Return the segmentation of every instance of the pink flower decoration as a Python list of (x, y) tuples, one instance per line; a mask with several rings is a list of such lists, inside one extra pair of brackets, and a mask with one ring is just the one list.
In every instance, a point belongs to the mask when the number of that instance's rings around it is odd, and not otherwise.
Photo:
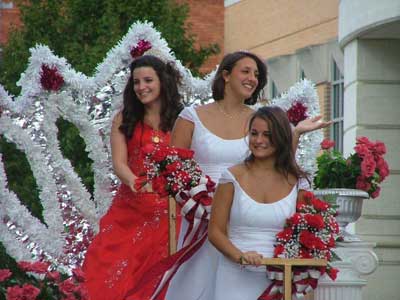
[(295, 101), (289, 109), (288, 108), (287, 115), (288, 117), (290, 122), (296, 126), (299, 122), (307, 118), (309, 116), (305, 113), (307, 112), (307, 107), (302, 103), (298, 101), (296, 103)]
[(369, 155), (365, 157), (364, 157), (361, 163), (361, 172), (362, 176), (366, 177), (370, 177), (374, 174), (376, 166), (376, 163), (373, 157), (374, 156)]
[(9, 269), (0, 269), (0, 283), (6, 280), (10, 277), (11, 277), (12, 273)]
[(321, 143), (320, 145), (322, 150), (328, 150), (334, 147), (335, 143), (333, 140), (328, 139), (324, 139)]
[(43, 274), (47, 273), (48, 267), (49, 269), (50, 264), (46, 262), (33, 262), (33, 263), (25, 261), (17, 262), (20, 269), (26, 272), (33, 272), (39, 274)]
[(42, 64), (41, 69), (40, 75), (41, 75), (40, 79), (40, 83), (41, 83), (43, 89), (50, 91), (58, 91), (64, 83), (64, 79), (58, 71), (56, 67), (50, 67), (44, 64)]
[(130, 53), (133, 59), (141, 56), (147, 51), (152, 48), (152, 46), (150, 42), (142, 39), (137, 43), (137, 45), (131, 49)]
[(380, 156), (378, 155), (382, 155), (386, 154), (386, 147), (384, 143), (380, 141), (376, 141), (375, 145), (374, 143), (374, 148), (373, 150), (374, 154)]
[(360, 158), (364, 158), (364, 157), (372, 155), (371, 154), (371, 152), (368, 146), (369, 145), (363, 144), (357, 144), (354, 148), (355, 152), (357, 153)]
[(36, 300), (37, 296), (40, 294), (40, 290), (34, 286), (29, 284), (24, 284), (22, 287), (18, 286), (7, 287), (7, 300)]
[(377, 198), (379, 196), (381, 188), (378, 186), (374, 192), (372, 192), (371, 197), (373, 198)]

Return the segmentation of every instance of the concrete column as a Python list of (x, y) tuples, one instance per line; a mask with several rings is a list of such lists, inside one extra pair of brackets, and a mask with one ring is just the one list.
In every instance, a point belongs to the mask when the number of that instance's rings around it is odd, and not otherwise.
[(379, 266), (378, 271), (368, 277), (368, 284), (363, 290), (363, 299), (399, 299), (400, 291), (399, 279), (400, 275), (400, 202), (399, 198), (400, 180), (400, 43), (399, 39), (361, 39), (357, 38), (344, 45), (344, 78), (345, 82), (344, 93), (344, 151), (346, 155), (353, 151), (356, 136), (366, 136), (372, 140), (381, 140), (386, 144), (387, 148), (386, 158), (390, 167), (390, 177), (382, 184), (382, 192), (379, 198), (364, 201), (362, 218), (355, 224), (355, 231), (362, 240), (376, 243), (375, 251), (379, 259)]

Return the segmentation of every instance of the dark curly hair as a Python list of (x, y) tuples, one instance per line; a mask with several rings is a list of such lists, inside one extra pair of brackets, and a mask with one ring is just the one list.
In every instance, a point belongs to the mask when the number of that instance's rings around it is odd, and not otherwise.
[[(309, 181), (308, 174), (301, 169), (298, 165), (295, 158), (295, 152), (293, 148), (293, 140), (292, 129), (289, 120), (285, 111), (277, 106), (265, 106), (260, 108), (254, 113), (250, 119), (248, 128), (250, 132), (253, 123), (256, 118), (260, 118), (268, 123), (271, 132), (270, 141), (275, 148), (276, 157), (275, 168), (288, 179), (289, 174), (294, 175), (297, 179), (304, 178)], [(254, 160), (253, 154), (250, 154), (245, 160), (245, 165)]]
[(143, 122), (145, 110), (144, 106), (134, 91), (133, 76), (132, 76), (134, 69), (142, 67), (151, 67), (156, 73), (160, 82), (160, 87), (161, 109), (160, 114), (161, 120), (160, 125), (160, 129), (166, 132), (171, 130), (178, 115), (183, 108), (182, 97), (178, 90), (178, 85), (182, 77), (171, 63), (165, 63), (160, 59), (151, 55), (145, 55), (134, 60), (130, 66), (130, 76), (124, 90), (123, 97), (122, 122), (119, 129), (125, 136), (128, 140), (132, 137), (133, 130), (138, 122)]
[(225, 83), (223, 76), (223, 71), (226, 71), (230, 74), (237, 61), (246, 57), (253, 59), (256, 63), (258, 70), (258, 84), (256, 88), (251, 97), (245, 100), (245, 104), (252, 105), (256, 103), (260, 96), (260, 93), (263, 89), (267, 82), (267, 70), (266, 66), (259, 57), (252, 53), (244, 51), (238, 51), (225, 55), (216, 72), (212, 85), (212, 95), (214, 100), (217, 101), (224, 99)]

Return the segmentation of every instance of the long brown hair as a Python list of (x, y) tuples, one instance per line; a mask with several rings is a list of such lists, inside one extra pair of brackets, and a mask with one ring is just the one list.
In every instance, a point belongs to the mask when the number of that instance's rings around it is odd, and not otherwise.
[[(304, 178), (308, 180), (308, 174), (301, 169), (297, 163), (295, 157), (295, 152), (293, 148), (293, 140), (292, 129), (289, 120), (285, 111), (277, 106), (265, 106), (260, 108), (251, 116), (248, 128), (250, 132), (253, 123), (256, 118), (260, 118), (268, 123), (271, 132), (270, 141), (275, 148), (276, 157), (275, 164), (276, 169), (287, 178), (291, 174), (299, 180), (300, 178)], [(253, 154), (250, 154), (245, 160), (245, 165), (254, 160)]]
[(130, 76), (124, 90), (123, 99), (122, 122), (119, 129), (125, 136), (128, 140), (132, 137), (133, 130), (138, 122), (143, 122), (145, 110), (143, 103), (138, 98), (134, 91), (133, 76), (133, 72), (136, 68), (145, 67), (149, 67), (153, 68), (159, 78), (160, 84), (160, 91), (161, 105), (160, 118), (161, 116), (160, 128), (165, 132), (171, 130), (179, 113), (183, 109), (183, 105), (181, 101), (182, 97), (179, 93), (178, 88), (181, 78), (179, 73), (171, 63), (165, 63), (157, 57), (150, 55), (145, 55), (134, 60), (130, 66)]

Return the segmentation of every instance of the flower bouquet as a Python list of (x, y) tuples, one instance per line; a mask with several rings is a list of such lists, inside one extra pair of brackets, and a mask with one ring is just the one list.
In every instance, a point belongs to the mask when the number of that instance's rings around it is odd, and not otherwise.
[(153, 190), (162, 196), (173, 196), (181, 207), (181, 213), (189, 223), (188, 231), (185, 233), (183, 247), (187, 246), (205, 234), (207, 230), (207, 226), (211, 209), (212, 195), (215, 189), (215, 184), (208, 175), (203, 175), (201, 169), (193, 158), (194, 152), (187, 149), (176, 148), (149, 144), (143, 148), (145, 169), (147, 174), (140, 176), (136, 182), (136, 188), (139, 189), (150, 181)]
[(332, 149), (335, 142), (328, 140), (324, 140), (321, 145), (323, 152), (317, 159), (317, 164), (318, 168), (314, 180), (314, 185), (316, 189), (337, 188), (342, 188), (357, 189), (365, 191), (372, 198), (378, 198), (381, 189), (380, 185), (385, 178), (389, 175), (389, 168), (387, 163), (384, 158), (386, 151), (385, 144), (380, 141), (372, 142), (366, 137), (358, 137), (354, 148), (355, 152), (345, 159), (339, 151)]
[[(332, 250), (335, 246), (335, 240), (337, 239), (339, 231), (339, 226), (335, 218), (336, 214), (336, 210), (327, 203), (316, 198), (314, 194), (310, 192), (300, 191), (296, 207), (296, 213), (286, 221), (284, 229), (276, 235), (277, 241), (275, 245), (274, 257), (296, 259), (300, 258), (307, 259), (326, 259), (328, 263), (327, 267), (293, 267), (292, 293), (300, 299), (307, 293), (316, 288), (318, 283), (318, 279), (325, 273), (334, 281), (337, 275), (338, 270), (332, 267), (329, 263), (332, 259), (334, 255)], [(282, 299), (283, 295), (283, 272), (279, 267), (267, 266), (267, 271), (268, 277), (272, 282), (258, 300), (275, 300)]]
[(0, 269), (0, 290), (2, 295), (5, 295), (7, 300), (18, 300), (31, 299), (29, 300), (44, 299), (86, 300), (88, 298), (87, 293), (82, 284), (84, 281), (84, 277), (83, 272), (79, 269), (74, 269), (72, 272), (72, 276), (68, 276), (57, 271), (50, 271), (50, 264), (45, 262), (30, 262), (22, 261), (18, 263), (18, 269), (24, 272), (21, 277), (20, 274), (14, 274), (8, 269)]

